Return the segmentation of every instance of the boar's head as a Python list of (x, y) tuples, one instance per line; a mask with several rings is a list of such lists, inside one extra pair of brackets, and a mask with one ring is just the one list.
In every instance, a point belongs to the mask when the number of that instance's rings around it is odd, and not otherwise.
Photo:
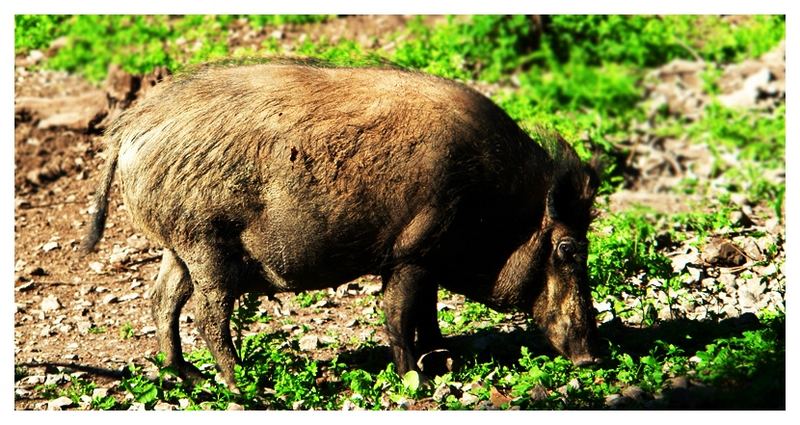
[(548, 340), (556, 350), (577, 365), (586, 365), (600, 362), (597, 353), (597, 330), (587, 270), (587, 260), (588, 248), (587, 233), (593, 217), (592, 207), (599, 182), (595, 167), (581, 162), (571, 147), (558, 136), (555, 148), (549, 149), (553, 158), (553, 171), (545, 203), (546, 207), (542, 228), (539, 233), (538, 268), (540, 277), (532, 288), (533, 292), (531, 313)]

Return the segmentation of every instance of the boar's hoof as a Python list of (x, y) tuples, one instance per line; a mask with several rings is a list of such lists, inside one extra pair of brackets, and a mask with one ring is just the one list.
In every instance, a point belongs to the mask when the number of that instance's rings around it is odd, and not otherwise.
[(207, 379), (207, 377), (203, 375), (199, 369), (190, 363), (184, 363), (177, 367), (179, 377), (185, 382), (193, 386), (202, 385)]
[(445, 349), (436, 349), (424, 354), (418, 359), (417, 364), (420, 371), (429, 376), (435, 376), (442, 375), (453, 370), (453, 359), (449, 351)]
[(573, 360), (573, 364), (578, 367), (591, 367), (598, 366), (602, 364), (602, 359), (597, 357), (584, 357), (586, 358), (581, 358)]

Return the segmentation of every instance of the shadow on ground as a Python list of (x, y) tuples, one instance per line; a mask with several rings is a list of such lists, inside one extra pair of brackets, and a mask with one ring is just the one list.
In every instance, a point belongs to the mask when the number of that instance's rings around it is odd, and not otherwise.
[[(731, 378), (722, 377), (711, 384), (692, 379), (685, 387), (663, 389), (662, 403), (619, 406), (625, 408), (690, 409), (785, 409), (785, 351), (745, 364), (727, 365)], [(650, 327), (627, 326), (617, 320), (605, 323), (599, 329), (601, 338), (619, 347), (621, 351), (637, 358), (648, 354), (658, 341), (674, 345), (690, 356), (720, 338), (741, 337), (743, 332), (764, 329), (770, 325), (760, 323), (755, 315), (747, 313), (739, 317), (716, 321), (702, 321), (683, 319), (665, 321)], [(465, 361), (490, 362), (511, 367), (517, 364), (522, 346), (528, 346), (533, 355), (556, 355), (547, 345), (542, 334), (534, 329), (526, 331), (519, 329), (505, 333), (490, 328), (470, 334), (445, 337), (445, 345), (456, 361), (454, 371)], [(354, 368), (359, 368), (375, 373), (382, 371), (391, 360), (390, 350), (385, 346), (376, 346), (340, 353), (339, 360)], [(772, 327), (778, 332), (782, 347), (785, 347), (785, 322)], [(752, 378), (746, 381), (735, 377), (742, 374), (742, 368), (756, 369), (747, 371)], [(600, 367), (614, 368), (618, 365), (610, 359)]]

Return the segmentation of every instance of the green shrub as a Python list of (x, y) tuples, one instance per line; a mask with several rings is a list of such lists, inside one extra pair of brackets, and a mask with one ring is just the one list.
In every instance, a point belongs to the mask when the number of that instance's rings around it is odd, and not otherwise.
[(25, 54), (34, 49), (39, 49), (46, 48), (56, 38), (64, 34), (64, 29), (62, 23), (69, 17), (66, 15), (15, 15), (15, 54)]

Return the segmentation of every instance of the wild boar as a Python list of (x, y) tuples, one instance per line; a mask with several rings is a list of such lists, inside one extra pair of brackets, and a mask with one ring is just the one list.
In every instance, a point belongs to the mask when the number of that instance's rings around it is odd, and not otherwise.
[(545, 133), (538, 144), (490, 99), (461, 84), (441, 78), (390, 67), (346, 68), (299, 62), (277, 61), (244, 65), (207, 65), (158, 86), (107, 129), (108, 159), (95, 200), (96, 213), (82, 248), (89, 253), (103, 234), (111, 183), (117, 168), (124, 201), (135, 227), (164, 249), (160, 271), (153, 290), (153, 312), (161, 351), (185, 380), (202, 379), (201, 373), (183, 358), (178, 330), (180, 310), (193, 293), (196, 303), (196, 322), (228, 386), (235, 391), (234, 366), (238, 361), (229, 326), (234, 300), (242, 294), (310, 290), (336, 286), (368, 273), (382, 276), (386, 330), (398, 373), (417, 369), (416, 357), (442, 345), (436, 310), (438, 285), (500, 310), (519, 309), (530, 313), (555, 349), (578, 365), (595, 362), (596, 327), (586, 269), (587, 233), (599, 177), (560, 136)]

